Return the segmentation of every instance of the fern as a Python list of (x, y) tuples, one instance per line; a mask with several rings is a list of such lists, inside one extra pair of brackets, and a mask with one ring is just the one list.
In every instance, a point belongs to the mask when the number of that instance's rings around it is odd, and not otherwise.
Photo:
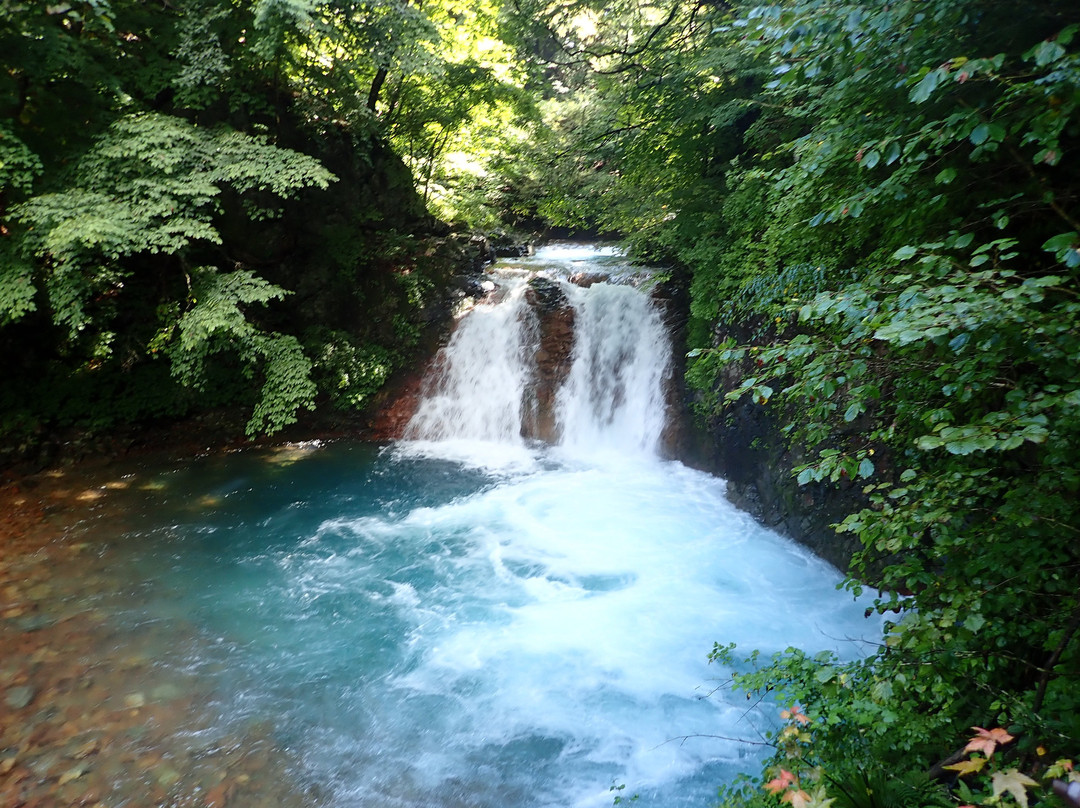
[(312, 366), (295, 337), (263, 331), (249, 321), (241, 307), (246, 304), (262, 304), (286, 296), (286, 291), (245, 270), (221, 273), (210, 267), (201, 267), (193, 271), (191, 307), (175, 322), (167, 322), (152, 344), (171, 358), (173, 375), (185, 386), (200, 390), (205, 388), (208, 362), (217, 353), (229, 351), (241, 359), (244, 375), (250, 378), (260, 371), (263, 378), (259, 399), (247, 426), (248, 436), (263, 432), (270, 435), (296, 420), (296, 412), (302, 407), (313, 410), (316, 387), (311, 378)]

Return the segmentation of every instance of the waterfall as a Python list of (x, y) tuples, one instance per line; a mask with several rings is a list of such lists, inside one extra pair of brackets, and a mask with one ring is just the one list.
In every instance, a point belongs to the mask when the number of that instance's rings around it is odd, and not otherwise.
[[(551, 415), (555, 425), (553, 434), (538, 435), (575, 452), (616, 451), (655, 453), (665, 422), (664, 380), (668, 372), (670, 344), (661, 316), (647, 295), (632, 286), (600, 282), (581, 288), (566, 279), (583, 262), (564, 259), (545, 265), (545, 276), (572, 311), (573, 341), (569, 364), (556, 394)], [(501, 300), (477, 305), (458, 323), (449, 343), (440, 353), (420, 405), (405, 433), (406, 439), (430, 441), (471, 440), (522, 446), (527, 437), (537, 437), (535, 423), (546, 421), (535, 409), (544, 406), (529, 389), (539, 381), (538, 358), (550, 354), (541, 343), (540, 318), (527, 302), (528, 276), (518, 271), (499, 278), (509, 288)]]
[(655, 452), (665, 423), (665, 400), (663, 386), (670, 358), (670, 343), (661, 317), (649, 298), (633, 287), (598, 283), (586, 289), (572, 287), (569, 295), (575, 310), (575, 340), (572, 363), (566, 383), (559, 393), (557, 412), (564, 446), (583, 450), (608, 449)]
[(531, 375), (527, 357), (535, 351), (536, 317), (525, 303), (524, 284), (520, 283), (499, 302), (477, 306), (460, 321), (449, 342), (437, 358), (435, 369), (428, 382), (425, 396), (405, 432), (406, 439), (440, 441), (454, 438), (508, 444), (522, 444), (521, 424), (523, 395)]
[[(565, 249), (518, 262), (491, 276), (503, 291), (465, 314), (439, 357), (405, 439), (390, 449), (342, 441), (284, 464), (279, 456), (254, 452), (202, 458), (184, 469), (160, 469), (123, 493), (130, 498), (108, 521), (88, 520), (80, 528), (110, 548), (102, 593), (145, 592), (116, 599), (115, 648), (156, 661), (127, 672), (114, 700), (135, 691), (148, 694), (148, 709), (162, 702), (155, 677), (168, 671), (193, 697), (195, 721), (168, 733), (167, 758), (221, 767), (205, 750), (244, 737), (288, 757), (235, 756), (236, 770), (298, 776), (300, 785), (332, 808), (612, 808), (613, 785), (641, 795), (641, 805), (694, 808), (714, 803), (718, 786), (760, 766), (758, 735), (774, 725), (781, 705), (765, 700), (757, 707), (716, 682), (726, 672), (709, 667), (705, 656), (715, 641), (769, 654), (791, 646), (853, 657), (864, 635), (876, 646), (881, 625), (864, 620), (868, 603), (837, 592), (837, 571), (740, 512), (726, 499), (724, 481), (653, 455), (663, 424), (669, 340), (650, 298), (629, 285), (603, 281), (633, 272), (616, 256)], [(132, 779), (132, 805), (145, 793), (146, 779)], [(162, 707), (156, 714), (179, 721), (181, 710)]]

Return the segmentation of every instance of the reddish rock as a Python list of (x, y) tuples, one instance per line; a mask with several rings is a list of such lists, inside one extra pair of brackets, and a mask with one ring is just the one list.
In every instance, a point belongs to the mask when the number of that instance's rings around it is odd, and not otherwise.
[(231, 795), (232, 787), (229, 783), (223, 782), (208, 790), (203, 803), (206, 808), (225, 808)]
[(421, 400), (425, 375), (423, 371), (418, 371), (407, 376), (380, 393), (380, 399), (374, 407), (374, 414), (368, 425), (368, 429), (365, 435), (367, 439), (377, 442), (389, 442), (401, 439), (409, 422), (417, 410)]
[(574, 310), (556, 283), (538, 277), (531, 282), (525, 297), (538, 318), (538, 335), (537, 348), (534, 354), (535, 380), (529, 391), (523, 427), (523, 436), (555, 444), (559, 438), (555, 407), (557, 394), (570, 371), (574, 337)]

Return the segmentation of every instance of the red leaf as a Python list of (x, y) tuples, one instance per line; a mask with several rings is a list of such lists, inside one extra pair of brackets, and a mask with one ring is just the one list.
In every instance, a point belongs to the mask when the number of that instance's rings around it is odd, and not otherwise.
[(991, 757), (997, 746), (1007, 743), (1014, 738), (1003, 729), (999, 728), (988, 730), (978, 727), (972, 727), (976, 733), (971, 739), (963, 751), (966, 753), (976, 751), (983, 753), (987, 758)]
[(765, 790), (773, 794), (778, 794), (786, 789), (795, 782), (795, 776), (787, 770), (781, 769), (778, 777), (770, 781), (764, 785)]

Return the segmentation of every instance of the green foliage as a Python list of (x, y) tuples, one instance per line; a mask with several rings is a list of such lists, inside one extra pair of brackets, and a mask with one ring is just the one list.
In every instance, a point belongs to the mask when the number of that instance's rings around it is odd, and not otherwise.
[(314, 334), (311, 341), (315, 343), (312, 352), (315, 356), (315, 376), (321, 389), (326, 391), (333, 405), (340, 410), (360, 410), (369, 404), (372, 396), (382, 388), (391, 374), (401, 363), (401, 355), (383, 346), (375, 344), (356, 345), (347, 333), (331, 331)]
[[(380, 353), (398, 360), (417, 343), (421, 309), (437, 298), (448, 270), (415, 258), (427, 246), (418, 239), (436, 227), (413, 188), (413, 177), (387, 144), (392, 141), (418, 171), (417, 182), (443, 201), (453, 198), (452, 184), (477, 175), (448, 169), (450, 154), (499, 140), (524, 98), (514, 53), (499, 41), (499, 3), (415, 2), (366, 3), (349, 0), (178, 0), (172, 3), (111, 2), (45, 3), (0, 0), (0, 347), (16, 359), (8, 382), (38, 408), (10, 420), (39, 431), (93, 420), (48, 404), (37, 367), (50, 362), (49, 384), (62, 396), (64, 367), (80, 389), (125, 390), (131, 401), (142, 398), (127, 382), (148, 377), (145, 367), (169, 368), (177, 414), (191, 405), (186, 383), (208, 404), (243, 401), (254, 409), (248, 432), (277, 430), (315, 400), (312, 361), (297, 338), (315, 324), (350, 335), (342, 344), (357, 346), (346, 397), (357, 403), (382, 379)], [(337, 393), (333, 373), (318, 377)], [(118, 414), (124, 406), (99, 405)]]
[(240, 306), (248, 304), (261, 304), (284, 297), (285, 292), (245, 270), (222, 273), (209, 266), (194, 269), (190, 306), (177, 321), (167, 323), (151, 343), (153, 351), (160, 350), (170, 359), (174, 376), (184, 385), (200, 391), (206, 388), (208, 358), (219, 351), (228, 350), (240, 358), (242, 375), (251, 379), (258, 368), (263, 376), (260, 398), (247, 425), (249, 437), (261, 433), (271, 434), (296, 421), (296, 412), (302, 407), (313, 410), (316, 387), (310, 377), (312, 366), (295, 336), (263, 332), (250, 323)]
[[(706, 412), (722, 414), (725, 402), (712, 397), (722, 378), (742, 377), (724, 396), (777, 406), (789, 439), (809, 460), (795, 469), (798, 485), (858, 485), (866, 504), (836, 525), (862, 542), (847, 585), (857, 593), (868, 583), (880, 591), (872, 611), (888, 616), (882, 645), (854, 662), (790, 650), (735, 676), (737, 686), (804, 706), (816, 762), (837, 781), (822, 780), (823, 795), (843, 804), (854, 772), (903, 753), (903, 771), (927, 770), (972, 725), (1009, 727), (1023, 753), (1075, 754), (1071, 696), (1077, 684), (1080, 562), (1076, 549), (1080, 443), (1080, 332), (1075, 221), (1063, 200), (1075, 198), (1078, 175), (1061, 157), (1078, 134), (1075, 26), (1055, 27), (1054, 15), (1031, 15), (1005, 33), (997, 22), (1008, 9), (961, 3), (912, 3), (851, 7), (801, 2), (752, 12), (746, 42), (774, 65), (774, 77), (759, 97), (800, 121), (800, 133), (732, 166), (730, 206), (750, 183), (763, 188), (772, 205), (748, 215), (759, 222), (755, 270), (742, 257), (695, 278), (695, 315), (708, 320), (757, 317), (773, 325), (753, 346), (729, 342), (696, 350), (689, 380), (703, 391)], [(730, 236), (746, 225), (736, 219), (712, 249), (738, 248)], [(731, 650), (718, 648), (714, 658), (733, 665)]]
[(0, 247), (0, 327), (15, 322), (36, 309), (35, 295), (36, 291), (33, 280), (33, 266)]
[[(177, 257), (181, 268), (192, 251), (223, 242), (213, 218), (221, 212), (220, 196), (226, 187), (246, 201), (253, 214), (307, 186), (326, 187), (333, 177), (316, 160), (225, 128), (206, 130), (175, 117), (158, 114), (136, 114), (119, 118), (75, 167), (67, 190), (33, 197), (13, 210), (12, 219), (22, 226), (23, 263), (11, 264), (2, 287), (7, 320), (16, 320), (33, 310), (28, 261), (36, 260), (48, 269), (40, 275), (53, 321), (67, 330), (68, 339), (92, 346), (90, 354), (98, 359), (111, 353), (118, 300), (138, 265), (131, 259), (160, 255)], [(298, 406), (311, 406), (315, 388), (309, 378), (310, 366), (294, 337), (262, 332), (249, 322), (241, 306), (282, 298), (284, 291), (242, 269), (225, 274), (206, 266), (182, 273), (191, 292), (183, 314), (154, 339), (151, 348), (169, 357), (179, 381), (199, 388), (206, 357), (229, 346), (237, 350), (245, 368), (258, 363), (265, 377), (260, 398), (248, 430), (274, 432), (291, 421)], [(164, 335), (175, 330), (179, 338), (171, 345)]]
[(40, 159), (2, 122), (0, 122), (0, 203), (6, 202), (9, 194), (24, 195), (30, 191), (35, 179), (43, 169)]
[(172, 116), (141, 114), (120, 118), (76, 167), (70, 189), (33, 198), (14, 209), (12, 218), (25, 227), (24, 248), (28, 256), (48, 262), (50, 270), (43, 281), (53, 304), (53, 318), (75, 332), (88, 326), (87, 298), (119, 287), (127, 273), (120, 261), (138, 254), (182, 254), (194, 243), (222, 243), (212, 218), (220, 211), (219, 196), (226, 185), (240, 193), (266, 192), (284, 198), (309, 185), (325, 187), (333, 177), (312, 158), (269, 145), (265, 141), (225, 129), (209, 132)]

